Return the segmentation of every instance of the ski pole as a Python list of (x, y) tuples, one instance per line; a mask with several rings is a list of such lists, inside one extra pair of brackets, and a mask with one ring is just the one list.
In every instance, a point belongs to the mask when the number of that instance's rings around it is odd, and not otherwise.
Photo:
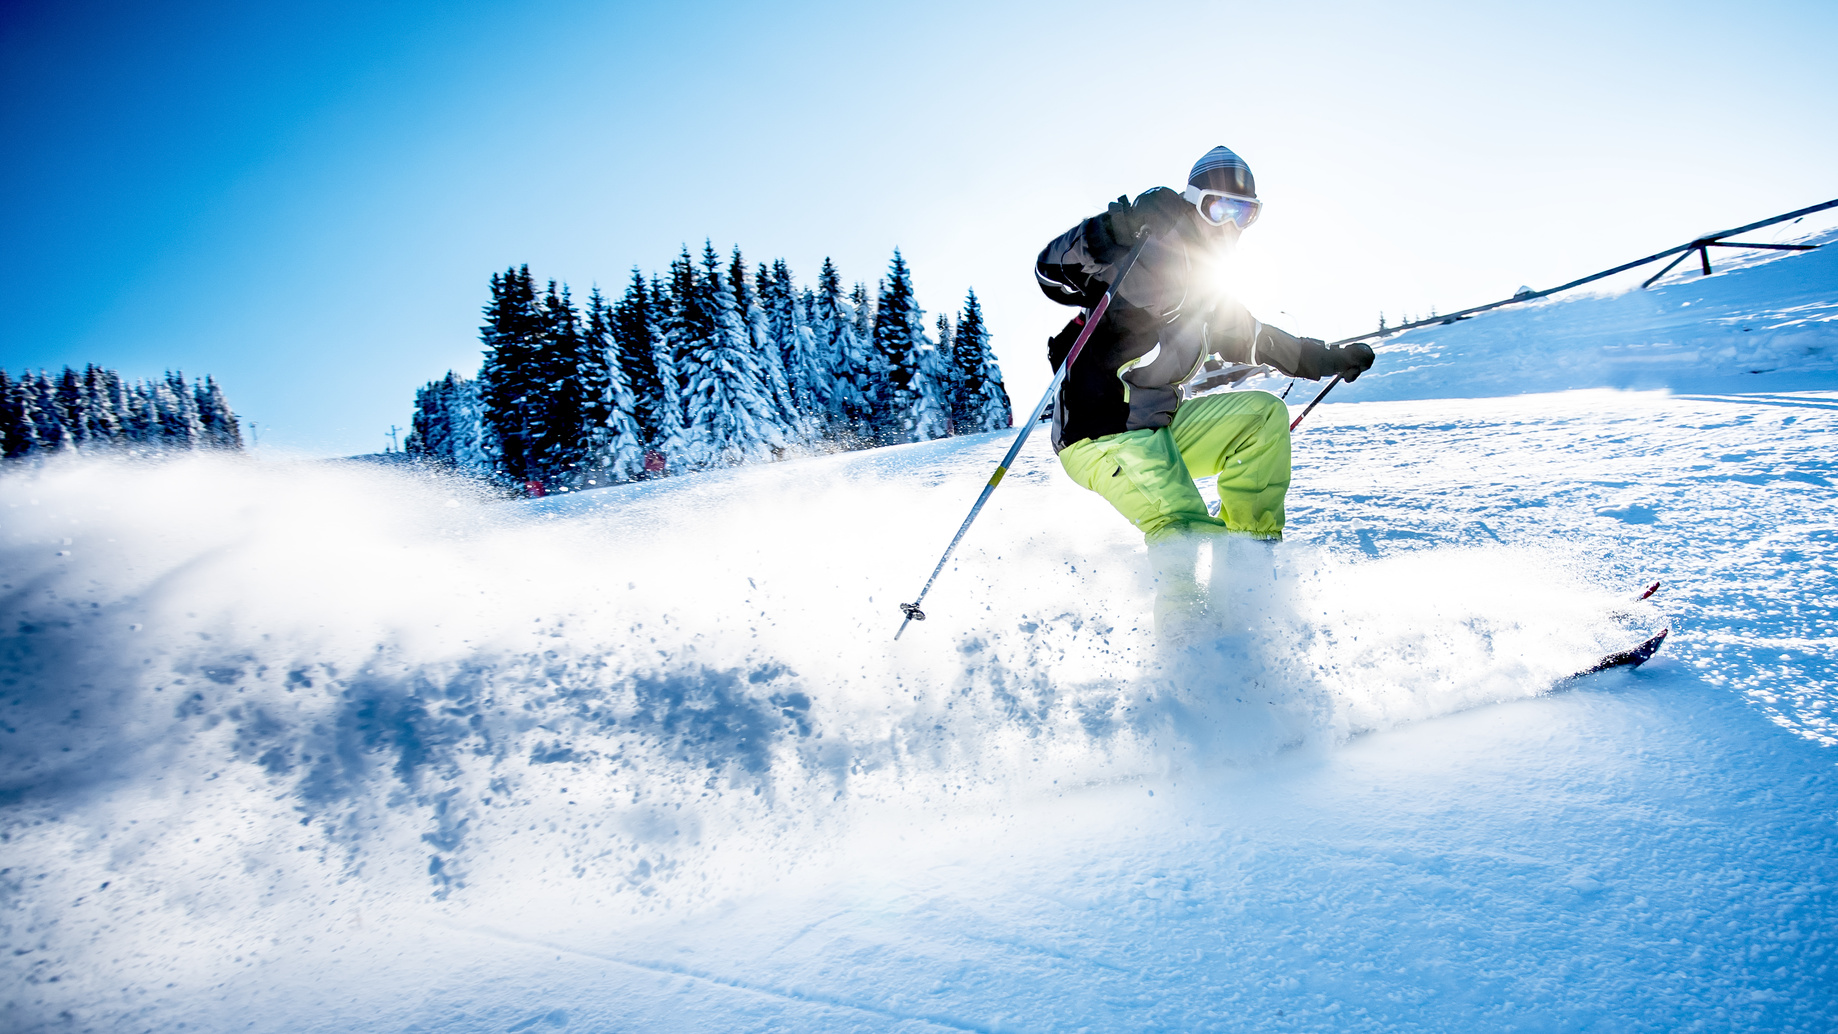
[(1289, 426), (1292, 433), (1299, 424), (1325, 397), (1331, 389), (1343, 379), (1338, 373), (1315, 397), (1303, 411)]
[(1012, 464), (1029, 436), (1056, 395), (1069, 370), (1108, 308), (1116, 292), (1132, 268), (1148, 240), (1145, 227), (1125, 259), (1111, 285), (1086, 320), (1083, 328), (1050, 382), (1040, 401), (988, 481), (941, 557), (915, 601), (898, 605), (905, 616), (894, 638), (898, 639), (909, 623), (926, 617), (920, 606), (948, 559)]

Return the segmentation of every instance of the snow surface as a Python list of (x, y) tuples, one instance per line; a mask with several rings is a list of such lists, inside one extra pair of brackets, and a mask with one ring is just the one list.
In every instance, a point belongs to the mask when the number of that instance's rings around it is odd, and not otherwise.
[[(1474, 397), (1597, 387), (1748, 392), (1838, 387), (1838, 248), (1802, 253), (1712, 249), (1713, 276), (1703, 277), (1695, 254), (1649, 290), (1629, 289), (1662, 268), (1648, 265), (1599, 283), (1603, 293), (1559, 296), (1397, 335), (1384, 346), (1385, 362), (1373, 370), (1359, 397), (1370, 400), (1462, 396)], [(1838, 240), (1838, 230), (1801, 233), (1797, 224), (1785, 224), (1778, 232), (1742, 235), (1745, 240), (1820, 245)]]
[[(0, 476), (0, 937), (5, 1030), (37, 1031), (1830, 1030), (1834, 1003), (1834, 629), (1838, 392), (1772, 384), (1764, 392), (1580, 390), (1505, 398), (1395, 398), (1466, 390), (1449, 374), (1375, 375), (1314, 413), (1297, 437), (1291, 524), (1267, 592), (1275, 615), (1246, 654), (1155, 647), (1139, 538), (1100, 499), (1069, 484), (1037, 434), (927, 601), (929, 620), (892, 643), (899, 616), (1008, 441), (993, 434), (654, 482), (522, 504), (488, 505), (454, 484), (354, 466), (188, 457), (158, 465), (71, 461)], [(1559, 303), (1440, 328), (1439, 356), (1484, 356), (1483, 328), (1591, 326)], [(1765, 309), (1757, 281), (1827, 260), (1819, 251), (1680, 286)], [(1565, 684), (1560, 677), (1665, 625), (1674, 636), (1647, 667)], [(1824, 362), (1829, 316), (1811, 315), (1804, 331), (1802, 367)], [(1649, 580), (1666, 584), (1652, 604), (1631, 602)]]

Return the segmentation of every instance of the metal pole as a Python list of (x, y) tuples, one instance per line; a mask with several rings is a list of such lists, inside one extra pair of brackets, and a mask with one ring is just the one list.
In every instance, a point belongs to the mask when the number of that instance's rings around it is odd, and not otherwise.
[(1302, 412), (1291, 423), (1289, 428), (1292, 433), (1302, 421), (1325, 397), (1332, 388), (1343, 380), (1342, 376), (1337, 374), (1315, 397)]
[(899, 605), (905, 617), (894, 638), (898, 639), (910, 622), (926, 618), (920, 606), (948, 559), (1012, 464), (1035, 426), (1057, 394), (1059, 387), (1110, 305), (1113, 297), (1132, 268), (1149, 239), (1145, 228), (1121, 265), (1113, 282), (1086, 320), (1083, 328), (1020, 432), (986, 484), (978, 498), (947, 547), (918, 596), (913, 602)]
[[(1838, 207), (1838, 198), (1830, 201), (1720, 232), (1545, 290), (1533, 292), (1435, 317), (1338, 340), (1329, 344), (1343, 344), (1390, 336), (1410, 329), (1435, 324), (1450, 324), (1471, 315), (1508, 305), (1532, 301), (1601, 279), (1669, 256), (1678, 255), (1678, 259), (1661, 271), (1660, 276), (1708, 242), (1722, 246), (1745, 247), (1740, 244), (1721, 244), (1722, 239), (1803, 216)], [(1657, 275), (1641, 285), (1647, 286), (1657, 279)], [(1791, 250), (1801, 250), (1810, 246), (1795, 246)], [(1778, 248), (1783, 246), (1762, 245), (1766, 248)], [(1702, 261), (1708, 266), (1707, 253)]]

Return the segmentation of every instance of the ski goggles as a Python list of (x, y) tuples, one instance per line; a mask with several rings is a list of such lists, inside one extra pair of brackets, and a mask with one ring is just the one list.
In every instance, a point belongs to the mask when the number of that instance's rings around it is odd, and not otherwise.
[(1215, 226), (1221, 226), (1229, 221), (1242, 230), (1256, 221), (1261, 209), (1261, 201), (1220, 191), (1205, 189), (1189, 185), (1182, 195), (1188, 202), (1195, 205), (1203, 219)]

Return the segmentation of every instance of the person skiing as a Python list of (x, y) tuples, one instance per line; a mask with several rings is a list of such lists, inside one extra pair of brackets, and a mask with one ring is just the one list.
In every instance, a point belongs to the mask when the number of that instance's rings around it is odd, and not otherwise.
[[(1224, 382), (1266, 365), (1294, 377), (1316, 380), (1337, 374), (1351, 383), (1374, 363), (1373, 350), (1364, 343), (1329, 347), (1316, 338), (1299, 337), (1258, 321), (1217, 280), (1219, 259), (1234, 250), (1241, 232), (1257, 220), (1261, 207), (1250, 168), (1237, 154), (1219, 145), (1195, 162), (1183, 192), (1157, 186), (1130, 202), (1126, 195), (1052, 241), (1039, 254), (1036, 280), (1049, 299), (1083, 309), (1048, 345), (1055, 372), (1135, 243), (1143, 238), (1142, 250), (1065, 379), (1054, 402), (1051, 441), (1064, 469), (1076, 483), (1101, 495), (1144, 533), (1161, 582), (1157, 605), (1158, 628), (1173, 614), (1192, 613), (1203, 599), (1192, 584), (1193, 538), (1225, 532), (1229, 540), (1280, 540), (1291, 459), (1287, 407), (1269, 391), (1243, 390), (1187, 397), (1196, 379)], [(1218, 516), (1211, 515), (1193, 480), (1214, 475), (1221, 503)]]

